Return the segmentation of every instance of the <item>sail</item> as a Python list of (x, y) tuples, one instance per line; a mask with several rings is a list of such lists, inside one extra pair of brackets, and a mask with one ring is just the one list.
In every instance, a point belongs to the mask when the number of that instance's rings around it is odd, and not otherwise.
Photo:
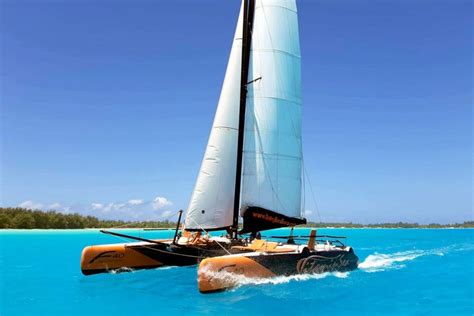
[(261, 230), (304, 223), (305, 219), (301, 218), (302, 168), (301, 114), (301, 76), (300, 53), (296, 4), (294, 0), (256, 0), (251, 45), (247, 99), (245, 123), (242, 185), (240, 214), (244, 217), (244, 232)]
[(232, 226), (233, 222), (233, 208), (236, 171), (237, 142), (238, 134), (239, 112), (242, 42), (243, 7), (241, 7), (236, 29), (221, 93), (206, 150), (188, 208), (185, 226), (187, 230), (212, 230)]

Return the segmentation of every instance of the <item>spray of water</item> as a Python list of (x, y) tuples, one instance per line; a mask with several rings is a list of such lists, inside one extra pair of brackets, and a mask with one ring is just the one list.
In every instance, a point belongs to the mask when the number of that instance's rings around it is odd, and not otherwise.
[[(466, 247), (461, 248), (457, 247), (446, 247), (430, 250), (413, 250), (398, 252), (387, 254), (375, 253), (368, 256), (357, 266), (361, 270), (368, 273), (405, 268), (405, 263), (424, 256), (444, 256), (447, 252), (454, 251), (466, 250)], [(329, 272), (318, 274), (301, 274), (289, 276), (281, 276), (270, 278), (252, 278), (237, 274), (225, 271), (216, 272), (210, 271), (204, 272), (214, 278), (220, 279), (229, 284), (233, 284), (237, 287), (250, 284), (256, 285), (263, 284), (281, 284), (296, 281), (304, 281), (314, 279), (322, 279), (327, 277), (348, 278), (349, 272)]]
[(414, 250), (392, 253), (394, 254), (381, 254), (377, 253), (369, 255), (364, 261), (359, 264), (358, 268), (366, 272), (378, 272), (387, 270), (398, 269), (405, 267), (404, 262), (411, 261), (419, 257), (432, 255), (443, 256), (445, 250), (441, 249), (436, 249), (432, 250)]
[(272, 284), (274, 285), (279, 284), (283, 284), (295, 281), (304, 281), (314, 279), (322, 279), (328, 277), (347, 278), (350, 274), (347, 272), (329, 272), (318, 274), (302, 274), (287, 276), (278, 276), (270, 278), (266, 278), (246, 277), (246, 276), (225, 271), (216, 272), (212, 271), (206, 271), (205, 273), (210, 277), (216, 279), (222, 280), (227, 284), (233, 284), (235, 288), (245, 285), (249, 285)]
[(134, 272), (135, 270), (131, 268), (125, 267), (121, 267), (121, 268), (109, 270), (110, 273), (113, 274), (117, 274), (127, 272)]

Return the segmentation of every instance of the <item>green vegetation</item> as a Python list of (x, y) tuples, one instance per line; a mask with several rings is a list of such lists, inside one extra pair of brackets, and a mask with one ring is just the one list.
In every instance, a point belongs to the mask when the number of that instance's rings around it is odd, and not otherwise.
[(33, 210), (21, 208), (0, 208), (0, 229), (4, 229), (8, 228), (13, 229), (71, 229), (94, 228), (110, 228), (114, 227), (135, 228), (171, 228), (176, 224), (167, 220), (163, 221), (130, 222), (115, 220), (101, 220), (92, 216), (84, 216), (76, 213), (72, 214), (65, 214), (54, 211), (47, 211)]
[[(123, 228), (174, 228), (176, 223), (167, 220), (163, 221), (132, 222), (113, 220), (101, 220), (92, 216), (84, 216), (76, 213), (72, 214), (65, 214), (54, 211), (49, 211), (33, 210), (21, 208), (0, 208), (0, 229), (68, 229), (125, 227)], [(397, 223), (366, 224), (368, 225), (350, 223), (318, 223), (310, 222), (305, 226), (312, 227), (321, 227), (319, 228), (332, 227), (339, 228), (343, 227), (348, 228), (445, 228), (449, 227), (462, 228), (474, 228), (474, 221), (467, 221), (463, 223), (449, 224), (432, 224), (424, 225), (416, 223), (405, 223), (401, 222)]]

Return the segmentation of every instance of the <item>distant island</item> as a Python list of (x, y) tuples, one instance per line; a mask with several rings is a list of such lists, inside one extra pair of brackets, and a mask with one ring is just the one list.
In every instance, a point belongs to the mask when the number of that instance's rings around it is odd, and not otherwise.
[(101, 220), (93, 216), (86, 216), (76, 213), (70, 214), (66, 214), (51, 210), (49, 211), (34, 210), (22, 208), (12, 208), (8, 207), (4, 208), (0, 208), (0, 229), (73, 229), (96, 228), (116, 228), (120, 227), (129, 228), (172, 228), (177, 223), (166, 220), (164, 221), (153, 221), (137, 222), (117, 220)]
[[(146, 221), (142, 222), (136, 221), (108, 220), (101, 220), (93, 216), (86, 216), (76, 213), (70, 214), (66, 214), (51, 210), (51, 211), (34, 210), (16, 207), (0, 207), (0, 229), (73, 229), (96, 228), (175, 228), (176, 222), (168, 221)], [(330, 227), (339, 228), (474, 228), (474, 221), (466, 221), (462, 223), (446, 224), (438, 224), (434, 223), (430, 224), (406, 223), (402, 222), (394, 223), (364, 224), (350, 223), (323, 223), (309, 222), (304, 226), (324, 228)]]

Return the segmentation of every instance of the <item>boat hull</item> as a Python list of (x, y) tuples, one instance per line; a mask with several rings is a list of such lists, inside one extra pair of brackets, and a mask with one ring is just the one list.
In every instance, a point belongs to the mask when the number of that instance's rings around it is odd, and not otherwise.
[(127, 246), (127, 244), (111, 244), (109, 245), (98, 245), (85, 247), (82, 252), (81, 259), (81, 270), (84, 275), (89, 275), (111, 271), (126, 271), (129, 269), (147, 269), (159, 267), (163, 265), (163, 263), (142, 253), (137, 249)]
[(200, 245), (177, 245), (168, 240), (158, 240), (157, 243), (142, 242), (140, 243), (127, 243), (91, 246), (84, 248), (81, 257), (81, 270), (84, 275), (89, 275), (113, 271), (124, 272), (132, 270), (156, 268), (164, 266), (184, 266), (195, 265), (201, 260), (207, 257), (221, 256), (233, 251), (230, 247), (235, 244), (218, 244), (214, 242)]
[(336, 271), (344, 272), (356, 269), (358, 264), (358, 258), (355, 254), (352, 249), (348, 250), (310, 251), (284, 253), (258, 253), (224, 256), (204, 259), (199, 265), (198, 274), (198, 285), (200, 293), (209, 293), (221, 291), (237, 286), (242, 276), (246, 278), (253, 278), (258, 279), (301, 274), (313, 274)]

